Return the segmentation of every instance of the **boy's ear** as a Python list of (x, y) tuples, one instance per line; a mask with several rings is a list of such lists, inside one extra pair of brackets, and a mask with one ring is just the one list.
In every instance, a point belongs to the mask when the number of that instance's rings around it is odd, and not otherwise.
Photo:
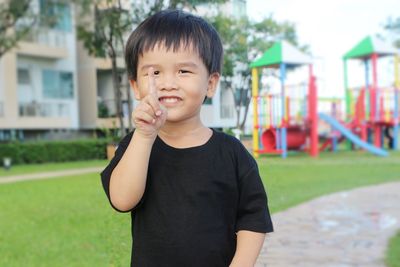
[(135, 97), (136, 100), (140, 100), (141, 98), (139, 89), (136, 81), (135, 80), (131, 80), (130, 78), (129, 82), (132, 89), (134, 93)]
[(220, 78), (220, 74), (216, 72), (214, 73), (212, 73), (209, 78), (207, 92), (207, 96), (208, 98), (212, 98), (215, 94), (218, 84)]

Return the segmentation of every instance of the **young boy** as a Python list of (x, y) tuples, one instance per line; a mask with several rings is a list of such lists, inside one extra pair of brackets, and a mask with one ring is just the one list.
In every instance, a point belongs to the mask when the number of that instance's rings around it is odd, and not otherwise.
[(125, 57), (131, 86), (139, 102), (132, 115), (136, 128), (120, 142), (114, 158), (101, 174), (103, 186), (112, 207), (121, 212), (131, 212), (133, 244), (131, 258), (131, 266), (140, 267), (227, 267), (242, 267), (253, 266), (261, 249), (266, 233), (273, 231), (265, 192), (255, 161), (238, 140), (230, 136), (206, 127), (201, 123), (200, 110), (205, 97), (212, 97), (215, 93), (220, 76), (223, 51), (221, 41), (215, 29), (203, 19), (179, 10), (166, 10), (153, 15), (140, 24), (127, 41)]

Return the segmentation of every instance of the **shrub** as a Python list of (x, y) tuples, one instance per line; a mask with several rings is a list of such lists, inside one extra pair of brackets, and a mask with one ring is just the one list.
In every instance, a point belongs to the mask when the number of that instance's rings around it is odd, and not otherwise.
[(8, 157), (12, 158), (12, 164), (46, 163), (47, 162), (59, 162), (74, 161), (98, 159), (107, 159), (106, 151), (106, 147), (109, 142), (105, 139), (90, 139), (88, 140), (62, 141), (47, 141), (25, 142), (13, 142), (0, 144), (0, 158), (1, 162), (4, 157)]

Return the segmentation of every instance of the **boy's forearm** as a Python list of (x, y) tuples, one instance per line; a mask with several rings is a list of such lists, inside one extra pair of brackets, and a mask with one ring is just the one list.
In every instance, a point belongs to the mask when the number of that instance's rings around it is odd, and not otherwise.
[(145, 138), (135, 132), (123, 156), (118, 164), (113, 171), (110, 179), (110, 195), (111, 201), (115, 207), (123, 211), (131, 209), (139, 202), (143, 195), (145, 188), (149, 161), (151, 150), (155, 139)]
[(265, 237), (265, 234), (256, 232), (242, 230), (237, 232), (237, 245), (236, 252), (232, 261), (229, 267), (253, 267), (257, 259), (263, 245)]

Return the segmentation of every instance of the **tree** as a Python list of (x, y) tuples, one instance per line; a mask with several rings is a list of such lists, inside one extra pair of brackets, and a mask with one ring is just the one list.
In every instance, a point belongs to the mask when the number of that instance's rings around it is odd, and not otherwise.
[(60, 19), (58, 14), (53, 7), (59, 3), (69, 2), (66, 0), (41, 0), (39, 10), (35, 10), (33, 5), (36, 1), (28, 0), (22, 0), (18, 1), (12, 0), (4, 0), (0, 2), (0, 58), (11, 49), (18, 46), (19, 42), (24, 39), (35, 30), (38, 26), (42, 28), (56, 26)]
[[(84, 1), (76, 1), (79, 5), (82, 19), (78, 22), (77, 28), (78, 38), (82, 41), (84, 46), (91, 55), (97, 57), (107, 57), (111, 59), (111, 64), (112, 80), (115, 106), (117, 118), (120, 123), (120, 137), (126, 135), (122, 111), (121, 85), (123, 81), (120, 78), (122, 70), (118, 69), (117, 63), (117, 59), (121, 54), (123, 43), (123, 35), (130, 30), (132, 26), (132, 21), (127, 10), (123, 8), (120, 1)], [(127, 89), (128, 99), (130, 99), (130, 90)], [(132, 110), (130, 101), (128, 100), (129, 110)], [(91, 19), (94, 23), (90, 23)]]
[(29, 8), (31, 0), (27, 0), (15, 1), (9, 0), (0, 3), (0, 58), (7, 52), (11, 49), (15, 47), (19, 41), (25, 37), (29, 32), (32, 27), (37, 21), (36, 16), (31, 12)]
[[(112, 63), (113, 90), (117, 115), (120, 125), (120, 138), (126, 134), (123, 119), (122, 110), (121, 87), (124, 82), (125, 88), (128, 99), (128, 106), (129, 114), (133, 113), (130, 98), (130, 90), (128, 81), (123, 81), (119, 79), (125, 71), (125, 68), (121, 69), (117, 69), (117, 57), (120, 56), (116, 51), (124, 51), (124, 36), (143, 20), (149, 16), (165, 8), (176, 8), (195, 9), (196, 5), (212, 2), (217, 4), (225, 2), (227, 0), (185, 0), (181, 1), (177, 0), (157, 0), (137, 3), (129, 8), (130, 10), (123, 8), (120, 0), (75, 0), (75, 3), (80, 7), (81, 13), (80, 17), (92, 19), (92, 23), (88, 23), (88, 19), (82, 19), (77, 28), (78, 34), (78, 38), (83, 41), (84, 46), (91, 55), (99, 57), (107, 57), (111, 59)], [(130, 119), (128, 130), (132, 128)]]
[(301, 50), (306, 51), (308, 47), (299, 45), (294, 24), (289, 22), (277, 22), (271, 16), (259, 22), (253, 22), (245, 18), (241, 18), (237, 19), (220, 15), (209, 19), (219, 33), (222, 39), (224, 48), (224, 60), (221, 83), (224, 87), (232, 92), (235, 104), (236, 118), (236, 128), (243, 131), (245, 125), (251, 97), (251, 73), (249, 65), (252, 61), (262, 55), (276, 40), (285, 40), (300, 48)]
[(388, 17), (386, 24), (385, 23), (384, 28), (388, 33), (389, 35), (391, 40), (392, 40), (394, 45), (398, 48), (400, 48), (400, 17), (398, 17), (394, 19), (390, 17), (389, 19)]

